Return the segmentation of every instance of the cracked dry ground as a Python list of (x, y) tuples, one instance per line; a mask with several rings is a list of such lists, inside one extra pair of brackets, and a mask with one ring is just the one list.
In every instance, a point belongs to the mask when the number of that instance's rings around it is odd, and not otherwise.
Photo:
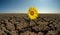
[(0, 35), (60, 35), (60, 15), (59, 17), (60, 14), (39, 14), (38, 18), (35, 20), (29, 20), (28, 16), (25, 14), (0, 14)]

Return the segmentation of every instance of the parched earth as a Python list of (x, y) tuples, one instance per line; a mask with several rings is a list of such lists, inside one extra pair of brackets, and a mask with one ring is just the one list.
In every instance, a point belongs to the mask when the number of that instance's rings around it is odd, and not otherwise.
[(35, 20), (30, 20), (27, 15), (28, 14), (0, 14), (0, 35), (60, 35), (60, 15), (59, 17), (60, 14), (39, 14), (38, 18)]

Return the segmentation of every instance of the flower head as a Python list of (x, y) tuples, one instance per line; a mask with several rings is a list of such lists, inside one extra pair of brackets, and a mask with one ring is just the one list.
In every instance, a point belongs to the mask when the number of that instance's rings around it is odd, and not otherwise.
[(30, 7), (28, 10), (28, 17), (32, 20), (37, 18), (38, 16), (38, 12), (36, 8), (34, 7)]

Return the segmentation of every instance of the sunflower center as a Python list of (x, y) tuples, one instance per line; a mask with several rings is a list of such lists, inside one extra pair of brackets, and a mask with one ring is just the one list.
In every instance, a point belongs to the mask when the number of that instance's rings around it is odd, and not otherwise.
[(34, 15), (34, 12), (32, 11), (29, 13), (32, 15)]

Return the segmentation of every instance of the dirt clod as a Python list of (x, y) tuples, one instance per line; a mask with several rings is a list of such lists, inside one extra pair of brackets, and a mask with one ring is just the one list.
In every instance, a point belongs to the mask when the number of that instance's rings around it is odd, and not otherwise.
[(1, 14), (0, 17), (0, 35), (60, 35), (60, 16), (59, 18), (60, 14), (54, 14), (56, 15), (52, 14), (47, 14), (49, 15), (45, 14), (39, 14), (38, 18), (35, 20), (30, 20), (27, 15), (28, 14)]

